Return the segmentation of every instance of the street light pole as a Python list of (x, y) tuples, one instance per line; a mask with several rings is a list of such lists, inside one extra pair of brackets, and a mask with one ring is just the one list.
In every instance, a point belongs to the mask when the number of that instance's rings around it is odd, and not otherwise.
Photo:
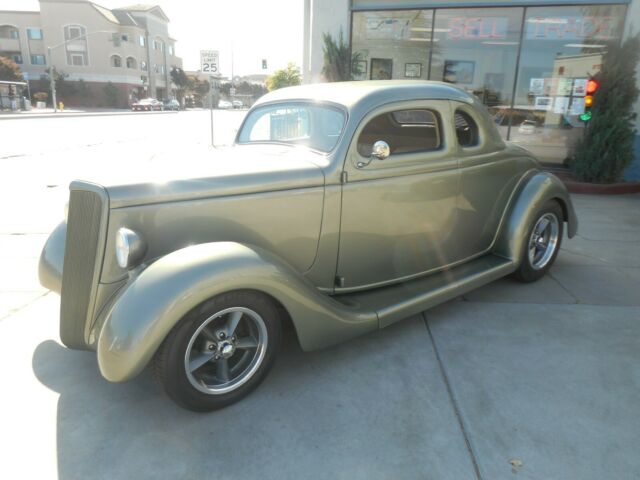
[(49, 69), (50, 87), (52, 95), (52, 100), (54, 111), (54, 113), (57, 113), (57, 103), (55, 86), (54, 73), (54, 68), (52, 62), (51, 47), (47, 47)]

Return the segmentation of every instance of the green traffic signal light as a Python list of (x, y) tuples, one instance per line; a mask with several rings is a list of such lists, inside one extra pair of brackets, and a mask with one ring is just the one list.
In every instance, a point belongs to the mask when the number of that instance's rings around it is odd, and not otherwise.
[(582, 114), (579, 117), (581, 121), (585, 122), (589, 121), (592, 117), (592, 114), (591, 110), (589, 110)]

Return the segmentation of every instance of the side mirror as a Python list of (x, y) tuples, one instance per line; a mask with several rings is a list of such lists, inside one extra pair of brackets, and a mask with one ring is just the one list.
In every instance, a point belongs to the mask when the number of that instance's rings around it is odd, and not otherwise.
[(373, 144), (372, 151), (370, 157), (367, 161), (359, 161), (357, 164), (357, 168), (362, 168), (368, 166), (374, 158), (382, 161), (389, 157), (390, 153), (390, 148), (387, 142), (381, 140), (377, 141)]
[(384, 160), (389, 157), (390, 153), (390, 148), (387, 142), (383, 141), (376, 141), (373, 146), (371, 156), (380, 160)]

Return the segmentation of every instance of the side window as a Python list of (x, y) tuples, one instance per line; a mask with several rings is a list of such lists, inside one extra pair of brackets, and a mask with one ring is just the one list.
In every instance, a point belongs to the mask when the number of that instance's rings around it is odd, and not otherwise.
[(442, 143), (440, 132), (440, 126), (437, 114), (431, 110), (423, 109), (414, 109), (410, 110), (401, 110), (382, 114), (374, 118), (365, 126), (358, 139), (357, 149), (359, 154), (365, 157), (370, 157), (374, 143), (381, 140), (387, 142), (390, 147), (391, 155), (396, 154), (431, 151), (439, 149)]
[(465, 147), (471, 147), (479, 145), (479, 138), (478, 127), (474, 120), (466, 113), (460, 110), (456, 110), (454, 117), (457, 140), (460, 146)]

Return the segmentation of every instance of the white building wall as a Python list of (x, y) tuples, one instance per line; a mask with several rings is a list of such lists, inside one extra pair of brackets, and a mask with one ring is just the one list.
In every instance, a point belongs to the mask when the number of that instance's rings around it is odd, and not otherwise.
[(348, 44), (350, 37), (350, 23), (349, 0), (305, 0), (305, 14), (309, 13), (309, 19), (305, 18), (304, 28), (303, 83), (316, 83), (322, 81), (323, 53), (323, 33), (329, 33), (336, 39), (342, 29), (345, 40)]

